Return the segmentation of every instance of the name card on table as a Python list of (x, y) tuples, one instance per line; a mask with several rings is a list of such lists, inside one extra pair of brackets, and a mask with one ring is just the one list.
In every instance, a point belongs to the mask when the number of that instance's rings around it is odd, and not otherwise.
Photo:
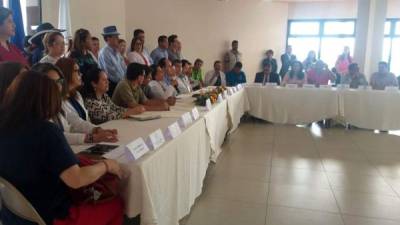
[(286, 87), (289, 88), (298, 88), (298, 85), (296, 84), (287, 84)]
[(329, 89), (332, 87), (329, 85), (320, 85), (319, 87), (322, 89)]
[(275, 83), (268, 82), (264, 84), (266, 85), (264, 86), (271, 87), (276, 87), (277, 85), (277, 83)]
[(164, 143), (165, 143), (165, 139), (162, 131), (160, 130), (162, 129), (159, 129), (149, 135), (150, 140), (154, 150), (158, 148)]
[(315, 85), (311, 84), (305, 84), (304, 83), (303, 88), (311, 88), (309, 89), (315, 88)]
[(226, 89), (223, 93), (224, 100), (225, 99), (227, 99), (229, 95), (228, 96), (228, 92)]
[(211, 111), (212, 107), (212, 104), (210, 99), (207, 99), (206, 102), (206, 107), (208, 111)]
[(131, 154), (135, 160), (139, 159), (141, 157), (148, 152), (149, 152), (149, 148), (148, 147), (144, 141), (143, 138), (139, 138), (125, 146), (127, 147), (126, 148)]
[(218, 96), (217, 102), (220, 103), (223, 101), (222, 95), (220, 93)]
[(193, 121), (192, 120), (192, 116), (191, 118), (190, 112), (186, 112), (188, 113), (183, 114), (181, 118), (183, 123), (184, 127), (188, 127)]
[(366, 86), (362, 85), (358, 87), (358, 90), (372, 90), (372, 87), (370, 86)]
[(237, 86), (238, 90), (242, 89), (243, 87), (243, 85), (242, 84), (238, 84)]
[(342, 84), (339, 86), (337, 86), (341, 89), (350, 89), (350, 85), (348, 84)]
[(177, 137), (180, 133), (181, 135), (181, 130), (177, 122), (175, 122), (168, 127), (168, 131), (172, 139)]
[(194, 120), (195, 120), (199, 119), (200, 115), (198, 110), (197, 107), (194, 107), (192, 110), (192, 115)]
[(398, 87), (388, 86), (386, 88), (385, 86), (385, 91), (390, 92), (398, 92), (399, 90), (399, 88)]
[(228, 91), (229, 95), (233, 95), (234, 91), (233, 93), (233, 88), (229, 88)]

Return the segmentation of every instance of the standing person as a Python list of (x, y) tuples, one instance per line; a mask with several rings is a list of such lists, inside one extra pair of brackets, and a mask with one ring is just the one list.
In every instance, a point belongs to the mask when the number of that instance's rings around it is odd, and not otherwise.
[(283, 78), (289, 70), (290, 67), (295, 60), (296, 62), (296, 56), (292, 54), (292, 46), (290, 45), (289, 44), (286, 48), (286, 49), (285, 53), (281, 55), (281, 62), (282, 64), (281, 69), (279, 73), (279, 75)]
[(204, 86), (203, 77), (204, 76), (203, 73), (202, 68), (203, 64), (203, 60), (202, 60), (198, 58), (198, 59), (195, 60), (194, 65), (192, 70), (192, 74), (191, 79), (200, 83), (200, 87), (202, 87)]
[(90, 50), (91, 53), (93, 57), (96, 61), (97, 62), (98, 62), (98, 58), (100, 49), (100, 42), (98, 38), (96, 37), (92, 37), (92, 44)]
[(143, 50), (143, 45), (142, 41), (138, 38), (133, 38), (131, 44), (131, 52), (128, 53), (128, 59), (129, 63), (138, 63), (144, 65), (149, 66), (151, 65), (151, 61), (150, 60), (146, 55)]
[(154, 63), (155, 64), (157, 65), (160, 59), (164, 58), (168, 59), (168, 40), (167, 36), (163, 35), (162, 35), (158, 37), (158, 47), (151, 52), (151, 57)]
[(312, 50), (313, 51), (309, 51), (309, 52), (306, 59), (303, 62), (303, 66), (305, 71), (307, 71), (312, 68), (317, 61), (316, 54), (316, 52)]
[(353, 60), (351, 56), (350, 55), (350, 48), (347, 46), (345, 46), (342, 54), (338, 56), (338, 58), (335, 64), (335, 69), (336, 67), (337, 72), (343, 76), (347, 74), (349, 71), (349, 65), (353, 63)]
[(233, 69), (237, 62), (241, 62), (242, 60), (242, 53), (240, 53), (238, 49), (239, 45), (239, 43), (237, 40), (233, 40), (231, 45), (232, 47), (232, 49), (225, 54), (224, 58), (225, 72), (229, 72)]
[(373, 89), (376, 90), (383, 90), (387, 87), (399, 87), (397, 79), (395, 75), (389, 71), (387, 62), (379, 62), (379, 70), (373, 74), (372, 75), (370, 79), (370, 83)]
[(170, 61), (181, 60), (181, 58), (179, 50), (179, 43), (178, 36), (174, 34), (168, 37), (168, 58)]
[[(136, 38), (140, 40), (143, 46), (143, 50), (142, 54), (149, 60), (149, 65), (153, 65), (154, 63), (151, 57), (150, 56), (148, 49), (145, 46), (145, 33), (143, 29), (138, 29), (134, 30), (134, 38)], [(133, 46), (131, 46), (131, 49), (133, 49)]]
[(267, 63), (264, 65), (264, 69), (263, 71), (256, 74), (254, 83), (262, 83), (263, 85), (266, 83), (275, 83), (278, 85), (280, 85), (280, 77), (277, 73), (272, 71), (273, 66), (272, 65), (271, 63)]
[(123, 79), (126, 72), (127, 67), (125, 62), (119, 51), (119, 37), (120, 33), (117, 30), (116, 26), (108, 26), (103, 29), (103, 36), (106, 43), (106, 46), (101, 49), (99, 56), (99, 67), (106, 72), (109, 77), (110, 82), (109, 85), (109, 93), (108, 91), (109, 96), (112, 96), (113, 92), (119, 81)]
[(208, 86), (226, 86), (226, 77), (224, 73), (222, 71), (222, 65), (221, 61), (218, 60), (214, 62), (214, 69), (206, 73), (205, 78), (205, 85)]
[(358, 64), (357, 63), (353, 63), (349, 65), (348, 72), (346, 75), (342, 77), (341, 82), (342, 84), (346, 84), (350, 86), (350, 88), (355, 89), (356, 89), (360, 86), (367, 86), (368, 84), (367, 79), (366, 79), (364, 74), (360, 73)]
[(239, 84), (246, 83), (246, 76), (244, 72), (242, 70), (242, 63), (238, 61), (230, 72), (226, 74), (226, 78), (227, 86), (231, 86), (229, 87), (235, 86)]
[(328, 65), (323, 62), (322, 60), (318, 60), (315, 64), (315, 67), (311, 68), (307, 71), (306, 70), (307, 78), (307, 83), (309, 84), (313, 84), (318, 87), (321, 85), (328, 85), (329, 81), (333, 82), (332, 83), (336, 81), (336, 77), (334, 73), (329, 70)]
[[(57, 117), (61, 111), (61, 99), (59, 87), (55, 81), (38, 72), (31, 71), (20, 74), (14, 81), (4, 99), (4, 106), (0, 110), (1, 117), (0, 122), (0, 175), (18, 189), (31, 204), (46, 224), (62, 225), (67, 224), (90, 224), (94, 225), (111, 224), (123, 224), (123, 202), (119, 197), (95, 204), (83, 203), (74, 205), (70, 190), (88, 186), (107, 173), (115, 175), (120, 178), (124, 176), (119, 164), (113, 160), (100, 160), (89, 166), (80, 166), (77, 156), (75, 155), (59, 127), (50, 121)], [(5, 207), (2, 207), (0, 215), (3, 224), (33, 224), (15, 215)]]
[(55, 64), (65, 53), (65, 46), (64, 37), (61, 33), (57, 32), (53, 32), (51, 33), (47, 33), (44, 38), (43, 41), (44, 42), (45, 50), (46, 55), (40, 60), (40, 63), (48, 63)]
[(9, 61), (16, 62), (20, 63), (24, 65), (28, 65), (29, 64), (27, 60), (24, 56), (21, 50), (17, 48), (18, 47), (14, 45), (10, 43), (9, 44), (9, 39), (13, 36), (15, 35), (15, 26), (12, 15), (12, 11), (6, 8), (2, 7), (0, 7), (0, 62)]
[(294, 61), (291, 66), (291, 70), (287, 72), (282, 81), (282, 86), (284, 86), (287, 84), (296, 84), (301, 87), (302, 85), (306, 83), (306, 77), (304, 72), (303, 65), (300, 61)]
[(273, 58), (274, 53), (273, 50), (269, 49), (266, 53), (266, 55), (267, 57), (263, 60), (262, 65), (264, 69), (266, 64), (270, 64), (272, 67), (272, 71), (270, 72), (275, 73), (277, 73), (278, 65), (277, 67), (277, 62), (275, 58)]
[(76, 61), (83, 76), (85, 76), (86, 72), (91, 68), (97, 66), (97, 63), (95, 59), (90, 52), (90, 51), (92, 47), (92, 39), (91, 35), (89, 31), (85, 29), (79, 29), (75, 32), (73, 40), (73, 46), (71, 51), (69, 57), (75, 60)]
[(120, 39), (119, 42), (119, 51), (122, 57), (123, 57), (126, 64), (127, 66), (129, 63), (129, 61), (127, 55), (127, 45), (125, 40), (124, 39)]

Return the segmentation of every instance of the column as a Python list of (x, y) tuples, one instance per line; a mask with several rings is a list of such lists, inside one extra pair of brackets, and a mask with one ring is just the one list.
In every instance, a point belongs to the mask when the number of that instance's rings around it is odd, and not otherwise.
[(376, 71), (378, 67), (378, 63), (382, 58), (383, 45), (384, 37), (384, 27), (386, 18), (387, 4), (387, 0), (358, 0), (358, 8), (356, 37), (354, 55), (354, 59), (359, 65), (362, 72), (369, 78), (372, 73)]

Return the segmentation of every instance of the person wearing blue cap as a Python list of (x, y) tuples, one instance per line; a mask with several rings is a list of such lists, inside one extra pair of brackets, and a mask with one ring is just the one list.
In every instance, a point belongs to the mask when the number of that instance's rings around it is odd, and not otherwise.
[(123, 79), (126, 72), (126, 65), (124, 59), (119, 51), (119, 37), (120, 33), (117, 30), (116, 26), (108, 26), (103, 29), (103, 36), (106, 43), (106, 46), (102, 48), (100, 52), (98, 61), (99, 63), (99, 67), (105, 71), (109, 76), (109, 91), (108, 93), (111, 97), (115, 88), (119, 81)]

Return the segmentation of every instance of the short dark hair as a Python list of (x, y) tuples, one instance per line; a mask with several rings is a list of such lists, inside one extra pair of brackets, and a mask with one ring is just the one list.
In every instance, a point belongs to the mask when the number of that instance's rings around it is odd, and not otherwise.
[(0, 25), (3, 25), (6, 19), (11, 15), (12, 15), (12, 11), (9, 9), (4, 7), (0, 7)]
[(161, 58), (158, 63), (158, 66), (163, 69), (164, 68), (166, 67), (167, 63), (166, 63), (168, 59), (166, 58)]
[(23, 68), (27, 69), (27, 67), (17, 62), (11, 62), (8, 61), (0, 63), (0, 75), (1, 73), (0, 80), (0, 105), (1, 103), (3, 98), (6, 92), (6, 91), (13, 81), (20, 73)]
[(237, 44), (238, 42), (238, 40), (234, 40), (233, 39), (232, 44)]
[(200, 63), (204, 63), (202, 59), (198, 58), (197, 58), (194, 63), (195, 64)]
[(188, 60), (184, 59), (182, 61), (181, 59), (182, 65), (183, 67), (187, 65), (192, 65)]
[(145, 65), (143, 65), (145, 73), (146, 76), (151, 75), (152, 71), (152, 67)]
[(94, 36), (92, 36), (92, 41), (99, 41), (99, 38), (98, 38)]
[(82, 94), (84, 98), (95, 98), (96, 94), (95, 95), (95, 91), (92, 85), (92, 81), (93, 82), (97, 84), (99, 81), (101, 72), (105, 72), (103, 70), (97, 67), (91, 67), (93, 68), (89, 69), (83, 78), (84, 79), (83, 81), (84, 85), (82, 90)]
[(158, 37), (158, 43), (162, 43), (163, 41), (168, 40), (167, 36), (163, 35), (162, 35)]
[(270, 50), (267, 50), (266, 54), (274, 54), (274, 51), (272, 49), (268, 49)]
[(140, 29), (135, 29), (133, 33), (133, 36), (136, 37), (140, 34), (143, 33), (145, 33), (144, 30), (139, 28)]
[(10, 130), (18, 130), (23, 129), (39, 122), (47, 121), (51, 119), (55, 119), (61, 111), (61, 99), (60, 92), (56, 83), (41, 73), (33, 71), (27, 71), (16, 77), (7, 91), (0, 109), (1, 118), (0, 119), (0, 132), (3, 133), (10, 132)]
[(178, 59), (177, 59), (173, 61), (173, 65), (180, 64), (182, 64), (182, 61)]
[(220, 60), (216, 60), (214, 63), (214, 67), (217, 63), (221, 63), (221, 61)]
[(131, 81), (137, 80), (139, 76), (143, 76), (145, 74), (145, 70), (143, 65), (138, 63), (132, 63), (128, 65), (126, 74), (126, 78)]
[(388, 63), (384, 61), (381, 61), (377, 64), (380, 65), (386, 65), (384, 66), (388, 67)]
[(174, 42), (176, 38), (177, 40), (178, 36), (174, 34), (173, 34), (169, 36), (168, 39), (168, 43), (170, 44)]
[(242, 69), (243, 65), (241, 62), (236, 62), (234, 66), (234, 68), (237, 68)]
[(156, 65), (152, 65), (151, 68), (151, 72), (152, 78), (154, 81), (157, 73), (157, 68), (160, 66)]
[(358, 66), (358, 64), (356, 63), (352, 63), (348, 66), (348, 70), (352, 70), (357, 68)]

